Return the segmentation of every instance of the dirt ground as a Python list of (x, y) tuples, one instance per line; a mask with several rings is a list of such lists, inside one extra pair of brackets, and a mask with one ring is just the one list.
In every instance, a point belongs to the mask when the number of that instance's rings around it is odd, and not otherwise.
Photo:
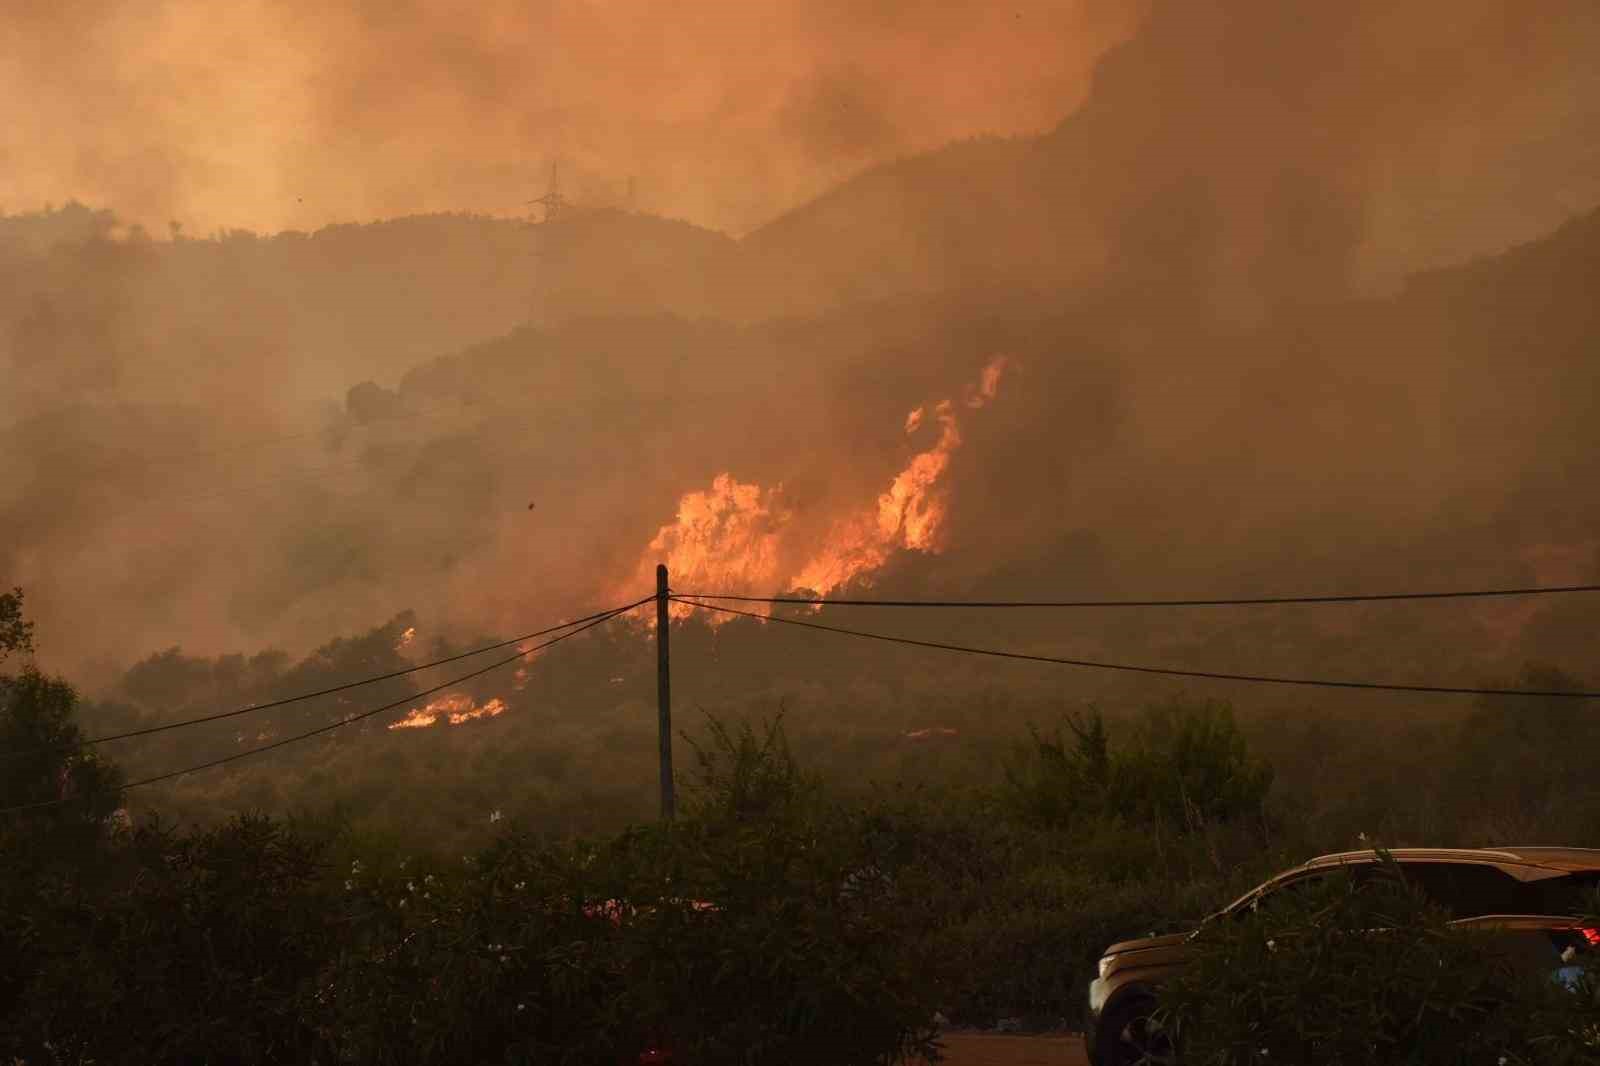
[(1029, 1036), (981, 1033), (946, 1033), (941, 1038), (944, 1048), (943, 1066), (1087, 1066), (1088, 1061), (1085, 1055), (1081, 1038), (1075, 1035)]

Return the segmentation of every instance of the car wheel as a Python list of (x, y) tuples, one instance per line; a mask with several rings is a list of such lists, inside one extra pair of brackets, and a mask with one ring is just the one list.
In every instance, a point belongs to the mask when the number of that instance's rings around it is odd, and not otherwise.
[(1103, 1053), (1100, 1066), (1175, 1066), (1178, 1057), (1171, 1033), (1156, 1012), (1156, 1001), (1142, 997), (1124, 1001), (1109, 1010), (1103, 1020)]

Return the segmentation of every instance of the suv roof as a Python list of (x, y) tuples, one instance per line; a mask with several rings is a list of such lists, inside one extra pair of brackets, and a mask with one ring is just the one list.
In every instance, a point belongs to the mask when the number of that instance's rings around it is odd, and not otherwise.
[[(1473, 862), (1499, 866), (1514, 865), (1539, 867), (1566, 872), (1600, 869), (1600, 849), (1538, 846), (1517, 846), (1489, 849), (1403, 848), (1391, 849), (1390, 853), (1398, 862), (1435, 861)], [(1302, 868), (1311, 868), (1353, 862), (1375, 861), (1377, 854), (1375, 850), (1368, 849), (1319, 856), (1306, 862)]]
[[(1401, 848), (1390, 849), (1389, 854), (1398, 862), (1451, 862), (1492, 866), (1520, 881), (1529, 882), (1558, 878), (1579, 871), (1600, 871), (1600, 849), (1534, 846), (1489, 849)], [(1216, 914), (1232, 913), (1255, 897), (1312, 870), (1350, 863), (1370, 863), (1377, 859), (1377, 851), (1368, 849), (1319, 856), (1283, 871), (1233, 901)]]

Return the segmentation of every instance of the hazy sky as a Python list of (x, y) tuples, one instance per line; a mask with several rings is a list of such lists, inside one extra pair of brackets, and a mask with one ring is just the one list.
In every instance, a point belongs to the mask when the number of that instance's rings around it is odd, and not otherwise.
[(0, 208), (14, 213), (72, 197), (111, 208), (161, 234), (175, 218), (192, 233), (233, 226), (263, 231), (440, 210), (510, 214), (543, 190), (552, 158), (563, 160), (567, 190), (593, 202), (622, 203), (635, 176), (639, 208), (737, 232), (761, 223), (867, 164), (971, 134), (1035, 132), (1053, 125), (1081, 101), (1095, 59), (1136, 28), (1145, 0), (940, 0), (688, 0), (671, 6), (628, 0), (241, 0), (10, 0), (0, 24), (0, 98), (12, 103), (0, 128)]

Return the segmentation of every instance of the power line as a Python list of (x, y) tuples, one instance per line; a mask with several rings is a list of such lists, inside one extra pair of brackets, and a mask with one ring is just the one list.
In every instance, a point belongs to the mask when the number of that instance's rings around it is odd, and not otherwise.
[[(370, 684), (393, 679), (495, 650), (572, 627), (605, 620), (618, 613), (628, 611), (656, 598), (653, 594), (621, 608), (601, 612), (492, 644), (404, 669), (343, 683), (328, 688), (223, 712), (93, 738), (79, 742), (85, 747), (226, 719), (334, 694)], [(79, 744), (41, 747), (33, 749), (0, 753), (0, 758), (10, 758), (53, 751), (68, 750)]]
[[(258, 747), (239, 752), (182, 769), (163, 773), (124, 784), (119, 791), (145, 786), (214, 767), (281, 747), (350, 725), (475, 678), (551, 646), (623, 614), (656, 597), (651, 596), (632, 604), (605, 612), (580, 627), (554, 637), (536, 646), (440, 684), (383, 705), (317, 728)], [(75, 796), (2, 808), (0, 814), (7, 814), (62, 805), (83, 796)]]
[(702, 600), (771, 604), (912, 608), (1099, 608), (1232, 606), (1290, 604), (1317, 604), (1503, 597), (1600, 591), (1600, 584), (1574, 585), (1459, 591), (1200, 599), (1009, 601), (971, 600), (905, 600), (837, 599), (787, 596), (765, 597), (718, 594), (682, 593), (677, 595)]
[(1579, 699), (1600, 698), (1600, 692), (1476, 688), (1296, 678), (1163, 668), (1056, 657), (967, 646), (888, 635), (776, 616), (765, 616), (753, 612), (685, 599), (674, 595), (674, 601), (707, 610), (879, 641), (1001, 658), (1125, 672), (1204, 679), (1302, 686), (1444, 694), (1532, 697), (1550, 697)]

